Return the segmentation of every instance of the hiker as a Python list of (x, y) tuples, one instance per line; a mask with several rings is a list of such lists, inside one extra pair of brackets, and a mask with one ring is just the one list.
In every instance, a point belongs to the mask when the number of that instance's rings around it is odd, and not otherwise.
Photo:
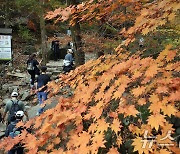
[(27, 61), (27, 70), (28, 72), (31, 76), (31, 85), (30, 83), (32, 89), (34, 87), (35, 77), (35, 76), (40, 74), (40, 71), (38, 67), (36, 66), (40, 64), (39, 63), (36, 59), (36, 54), (32, 54)]
[(51, 44), (51, 49), (53, 53), (54, 60), (55, 60), (56, 62), (59, 57), (59, 39), (58, 41), (56, 37), (58, 36), (56, 35), (54, 35), (54, 39)]
[(25, 106), (23, 102), (17, 99), (18, 95), (18, 93), (16, 92), (12, 92), (11, 96), (11, 100), (8, 101), (5, 106), (4, 112), (2, 118), (2, 122), (6, 121), (5, 120), (6, 115), (8, 112), (7, 125), (10, 124), (11, 120), (12, 117), (15, 116), (16, 112), (20, 110), (23, 111), (24, 111), (25, 115), (26, 115), (26, 119), (29, 120), (29, 118), (27, 112), (25, 110)]
[(73, 52), (72, 49), (68, 49), (67, 52), (66, 56), (65, 54), (65, 59), (63, 61), (63, 66), (64, 64), (63, 69), (64, 73), (69, 72), (73, 69), (73, 54), (72, 56)]
[[(16, 124), (21, 121), (23, 120), (24, 112), (22, 111), (16, 111), (18, 112), (14, 115), (16, 116), (11, 117), (12, 119), (11, 118), (11, 122), (8, 126), (5, 132), (5, 136), (7, 137), (9, 136), (13, 138), (22, 133), (21, 131), (24, 129), (22, 127), (16, 128)], [(13, 147), (9, 152), (8, 150), (8, 154), (23, 154), (23, 151), (24, 149), (20, 143), (19, 143)]]
[[(38, 76), (36, 86), (37, 91), (37, 95), (39, 103), (39, 105), (42, 105), (45, 100), (47, 100), (47, 86), (46, 84), (50, 81), (50, 77), (46, 74), (47, 67), (46, 66), (42, 66), (41, 69), (41, 74)], [(43, 111), (44, 107), (41, 108), (40, 106), (40, 110), (39, 108), (37, 115), (40, 115)]]

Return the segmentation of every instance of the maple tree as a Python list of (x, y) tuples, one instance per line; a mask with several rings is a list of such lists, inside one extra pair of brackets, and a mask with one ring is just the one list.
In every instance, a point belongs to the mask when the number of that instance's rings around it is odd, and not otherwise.
[[(171, 121), (172, 116), (180, 118), (179, 110), (180, 90), (180, 79), (178, 73), (180, 70), (179, 53), (179, 49), (174, 49), (171, 45), (167, 45), (155, 60), (151, 57), (142, 58), (139, 53), (131, 54), (123, 48), (123, 45), (127, 45), (134, 40), (134, 37), (137, 32), (141, 32), (145, 34), (160, 25), (159, 21), (164, 20), (163, 13), (167, 13), (167, 19), (171, 15), (169, 12), (175, 12), (179, 7), (176, 0), (171, 0), (169, 5), (165, 5), (167, 1), (160, 1), (148, 4), (148, 6), (137, 19), (134, 27), (124, 32), (129, 38), (116, 49), (117, 54), (101, 56), (99, 59), (89, 61), (85, 64), (77, 68), (66, 75), (59, 75), (59, 79), (48, 84), (49, 94), (50, 98), (45, 103), (50, 103), (56, 100), (59, 102), (56, 107), (45, 111), (43, 114), (30, 120), (24, 124), (19, 122), (18, 126), (22, 125), (33, 130), (32, 135), (25, 131), (18, 137), (12, 139), (6, 138), (1, 142), (0, 147), (6, 150), (10, 149), (13, 145), (21, 141), (28, 153), (40, 153), (44, 154), (49, 153), (54, 154), (63, 153), (76, 153), (80, 154), (91, 153), (132, 153), (137, 151), (139, 154), (158, 153), (156, 154), (173, 153), (177, 153), (180, 151), (177, 144), (174, 140), (166, 139), (166, 135), (171, 132), (170, 137), (176, 134), (175, 130)], [(157, 143), (166, 144), (166, 142), (175, 146), (158, 146), (153, 142), (148, 142), (144, 135), (156, 137)], [(65, 94), (69, 90), (73, 91), (73, 96), (66, 98), (59, 96), (60, 90), (67, 86), (71, 88), (64, 90)], [(160, 15), (156, 10), (148, 16), (147, 12), (153, 11), (156, 3), (162, 9)], [(159, 20), (150, 22), (150, 18)], [(143, 23), (139, 23), (141, 18)], [(134, 148), (129, 148), (128, 144)], [(143, 148), (145, 142), (147, 145)], [(149, 28), (155, 26), (151, 29)]]

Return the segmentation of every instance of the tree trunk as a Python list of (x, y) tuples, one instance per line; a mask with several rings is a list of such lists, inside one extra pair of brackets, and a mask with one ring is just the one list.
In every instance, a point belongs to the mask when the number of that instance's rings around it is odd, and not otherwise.
[(8, 28), (9, 26), (9, 19), (10, 21), (9, 16), (9, 4), (8, 0), (5, 0), (5, 21), (4, 19), (5, 28)]
[[(77, 66), (81, 65), (85, 63), (85, 54), (82, 50), (82, 42), (81, 33), (80, 24), (78, 23), (78, 19), (77, 17), (75, 25), (70, 27), (72, 34), (72, 39), (75, 46), (75, 50), (76, 50), (74, 54), (75, 56), (75, 65)], [(77, 5), (79, 3), (78, 0), (68, 0), (67, 3), (69, 5)]]
[(82, 41), (80, 33), (80, 25), (81, 24), (77, 23), (75, 25), (71, 27), (72, 34), (72, 38), (75, 45), (75, 50), (76, 50), (74, 54), (75, 56), (75, 62), (76, 66), (77, 66), (81, 65), (85, 63), (85, 54), (82, 50)]
[(41, 47), (42, 59), (42, 63), (44, 66), (47, 62), (47, 52), (46, 37), (45, 22), (44, 15), (44, 11), (43, 7), (44, 3), (44, 0), (40, 0), (39, 3), (40, 1), (40, 11), (39, 15), (40, 21), (41, 38)]

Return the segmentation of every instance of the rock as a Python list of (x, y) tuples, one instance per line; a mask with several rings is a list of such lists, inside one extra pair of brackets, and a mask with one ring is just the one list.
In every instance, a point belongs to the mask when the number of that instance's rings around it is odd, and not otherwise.
[(26, 84), (30, 84), (30, 76), (28, 74), (25, 78), (21, 78), (21, 82), (25, 84), (26, 82)]
[(54, 67), (48, 67), (47, 70), (47, 72), (51, 72), (56, 71), (56, 68)]
[(31, 118), (35, 117), (37, 112), (38, 112), (39, 106), (40, 105), (35, 105), (37, 106), (33, 106), (29, 108), (28, 112), (29, 118)]
[(0, 123), (0, 138), (4, 136), (6, 128), (6, 125), (4, 123)]
[(18, 72), (16, 73), (20, 73), (22, 72), (18, 69), (14, 71)]
[(14, 91), (18, 92), (18, 87), (20, 86), (16, 86), (12, 85), (10, 86), (9, 87), (9, 93), (12, 93)]
[(25, 78), (27, 75), (24, 73), (12, 72), (13, 73), (8, 72), (7, 75), (10, 76), (22, 78)]
[(28, 106), (26, 103), (25, 108), (25, 110), (29, 110), (31, 107), (32, 106)]
[(12, 93), (14, 91), (18, 91), (18, 86), (17, 86), (13, 84), (3, 84), (2, 86), (2, 90), (5, 92)]
[(21, 101), (27, 100), (31, 97), (30, 90), (25, 90), (27, 91), (23, 91), (21, 100), (23, 100)]
[(8, 92), (9, 88), (9, 84), (3, 84), (2, 86), (2, 90), (6, 92)]

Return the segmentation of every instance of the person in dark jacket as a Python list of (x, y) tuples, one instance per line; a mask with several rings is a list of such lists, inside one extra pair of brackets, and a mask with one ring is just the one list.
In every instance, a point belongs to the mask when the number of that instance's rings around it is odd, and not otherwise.
[[(16, 128), (16, 124), (19, 122), (23, 120), (24, 112), (22, 111), (18, 111), (14, 117), (12, 117), (11, 122), (8, 126), (5, 132), (5, 135), (6, 137), (11, 136), (12, 133), (14, 133), (14, 131)], [(9, 152), (8, 150), (8, 154), (23, 154), (23, 152), (24, 148), (22, 147), (20, 143), (19, 143), (13, 147)]]
[(35, 76), (40, 74), (40, 71), (38, 67), (36, 66), (40, 64), (39, 63), (36, 59), (36, 54), (32, 54), (27, 61), (27, 70), (28, 72), (31, 76), (31, 87), (35, 86), (34, 85), (35, 80)]
[(59, 57), (59, 40), (57, 40), (57, 35), (54, 35), (54, 39), (51, 44), (51, 49), (53, 53), (54, 60), (55, 60), (56, 62)]
[[(47, 86), (46, 86), (49, 81), (50, 81), (50, 77), (46, 74), (47, 67), (46, 66), (42, 66), (41, 68), (41, 72), (43, 72), (38, 76), (36, 85), (37, 93), (39, 104), (40, 105), (44, 104), (43, 103), (47, 98)], [(44, 108), (39, 107), (41, 108), (39, 109), (37, 115), (41, 114), (42, 113)]]

